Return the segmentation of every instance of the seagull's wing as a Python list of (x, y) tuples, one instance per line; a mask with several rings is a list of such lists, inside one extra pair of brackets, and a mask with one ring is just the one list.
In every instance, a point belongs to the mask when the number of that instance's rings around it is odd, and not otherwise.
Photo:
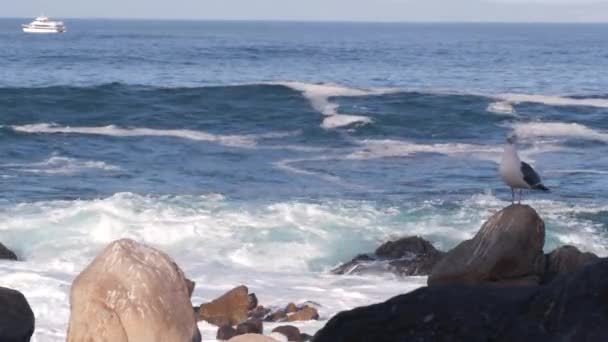
[(524, 162), (521, 162), (521, 171), (524, 177), (524, 181), (531, 187), (529, 188), (540, 190), (547, 191), (550, 190), (543, 185), (540, 177), (532, 167), (528, 164)]

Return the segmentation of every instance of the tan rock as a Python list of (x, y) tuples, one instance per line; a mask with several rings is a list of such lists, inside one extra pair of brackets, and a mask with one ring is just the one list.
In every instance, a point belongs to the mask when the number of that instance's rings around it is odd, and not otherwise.
[(287, 316), (287, 321), (289, 322), (300, 321), (319, 320), (319, 316), (318, 311), (314, 308), (309, 306), (305, 306), (305, 307), (295, 313), (292, 314)]
[(297, 307), (294, 303), (290, 303), (286, 306), (285, 311), (285, 312), (289, 314), (290, 313), (294, 313), (298, 311)]
[(536, 279), (536, 285), (544, 271), (544, 260), (543, 249), (545, 233), (544, 223), (534, 209), (525, 205), (511, 205), (492, 216), (482, 227), (473, 239), (463, 242), (447, 253), (434, 267), (428, 279), (428, 286), (458, 283), (490, 283), (509, 282), (513, 284), (530, 284), (530, 279)]
[(234, 326), (244, 322), (248, 319), (248, 310), (250, 306), (250, 299), (248, 295), (248, 288), (245, 286), (240, 286), (233, 289), (209, 303), (201, 304), (199, 311), (199, 318), (217, 326), (223, 326), (227, 325)]
[(278, 341), (268, 336), (257, 334), (243, 334), (245, 335), (240, 335), (232, 338), (227, 342), (276, 342)]
[(122, 342), (135, 341), (158, 342), (169, 341), (182, 342), (200, 341), (200, 336), (190, 301), (187, 284), (184, 274), (169, 256), (155, 249), (128, 239), (114, 241), (107, 247), (92, 262), (73, 282), (70, 297), (71, 312), (67, 337), (67, 342)]

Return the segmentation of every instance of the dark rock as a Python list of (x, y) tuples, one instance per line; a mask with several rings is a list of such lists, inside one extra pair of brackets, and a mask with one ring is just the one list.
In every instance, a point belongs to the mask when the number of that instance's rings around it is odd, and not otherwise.
[(18, 291), (8, 288), (0, 287), (0, 341), (5, 342), (26, 342), (30, 340), (35, 328), (35, 317), (25, 297)]
[(258, 300), (256, 295), (254, 294), (256, 293), (250, 293), (248, 297), (249, 303), (248, 310), (250, 311), (255, 309), (258, 305)]
[(237, 330), (235, 329), (231, 326), (221, 326), (223, 327), (219, 327), (216, 335), (216, 339), (222, 341), (228, 340), (235, 336), (237, 336)]
[(312, 340), (313, 336), (310, 335), (305, 333), (302, 333), (300, 336), (300, 340), (303, 342), (309, 341)]
[(292, 314), (288, 314), (286, 321), (290, 322), (299, 321), (319, 320), (319, 315), (317, 309), (313, 308), (314, 307), (305, 306), (305, 307)]
[(232, 326), (237, 325), (246, 321), (248, 317), (248, 309), (250, 305), (250, 299), (248, 293), (248, 288), (245, 286), (240, 286), (233, 289), (209, 303), (201, 304), (199, 311), (199, 318), (217, 326), (223, 326), (228, 325)]
[(248, 334), (248, 333), (263, 334), (263, 324), (262, 320), (256, 319), (251, 319), (247, 321), (238, 325), (236, 331), (237, 331), (237, 335)]
[(538, 284), (544, 271), (544, 255), (542, 249), (544, 244), (545, 230), (544, 223), (535, 210), (528, 206), (522, 205), (511, 205), (492, 216), (482, 227), (472, 240), (464, 241), (445, 255), (434, 267), (428, 279), (429, 286), (460, 283), (508, 282), (515, 283), (526, 278), (525, 284)]
[(263, 319), (271, 312), (271, 310), (266, 308), (263, 306), (259, 305), (254, 309), (249, 311), (248, 315), (250, 318)]
[(302, 341), (300, 330), (296, 327), (291, 325), (283, 325), (285, 326), (280, 326), (272, 330), (273, 333), (279, 333), (287, 337), (288, 341), (294, 341), (298, 342)]
[(15, 261), (18, 260), (16, 254), (7, 248), (2, 244), (0, 242), (0, 259), (15, 260)]
[(543, 279), (543, 283), (547, 283), (559, 275), (571, 273), (583, 266), (593, 261), (598, 259), (598, 256), (592, 253), (583, 253), (573, 246), (563, 246), (556, 249), (547, 255), (546, 256), (546, 270)]
[(391, 272), (401, 276), (424, 275), (429, 274), (433, 267), (441, 258), (443, 253), (434, 248), (431, 243), (419, 237), (407, 237), (394, 241), (390, 241), (385, 243), (378, 248), (373, 255), (365, 254), (359, 255), (349, 262), (342, 265), (331, 271), (336, 274), (355, 274)]
[(285, 320), (287, 316), (287, 313), (283, 310), (278, 310), (266, 316), (265, 321), (270, 322), (277, 322)]
[(313, 338), (314, 342), (349, 342), (438, 341), (495, 341), (499, 342), (516, 341), (582, 341), (595, 342), (606, 341), (608, 331), (608, 259), (601, 259), (587, 265), (572, 273), (560, 276), (550, 283), (542, 286), (496, 286), (488, 284), (464, 284), (444, 285), (422, 288), (411, 293), (393, 298), (386, 302), (341, 313), (334, 317)]
[(189, 297), (191, 297), (195, 287), (196, 283), (187, 278), (185, 278), (187, 289), (188, 289), (188, 293)]

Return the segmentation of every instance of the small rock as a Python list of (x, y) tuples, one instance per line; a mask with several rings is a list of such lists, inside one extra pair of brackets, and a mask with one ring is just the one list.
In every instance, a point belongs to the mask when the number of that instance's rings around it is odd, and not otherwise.
[(216, 339), (222, 341), (229, 340), (234, 337), (238, 335), (237, 332), (233, 327), (229, 326), (223, 326), (219, 328), (216, 335)]
[(300, 330), (296, 327), (291, 325), (283, 325), (285, 326), (280, 326), (272, 330), (273, 333), (279, 333), (283, 335), (287, 338), (288, 341), (294, 341), (298, 342), (302, 341), (301, 336)]
[(0, 242), (0, 259), (13, 260), (18, 260), (16, 254), (7, 248), (2, 244)]
[(265, 321), (275, 322), (282, 321), (288, 316), (284, 310), (279, 310), (269, 315), (265, 318)]
[(233, 289), (209, 303), (201, 304), (199, 312), (199, 318), (212, 324), (219, 326), (223, 326), (227, 325), (234, 326), (246, 321), (248, 317), (248, 310), (250, 303), (248, 292), (248, 288), (245, 286), (240, 286)]
[(35, 317), (26, 299), (21, 292), (8, 288), (0, 287), (0, 341), (13, 342), (29, 341), (35, 329)]
[(251, 319), (247, 321), (238, 325), (236, 330), (237, 334), (237, 335), (248, 334), (248, 333), (263, 334), (263, 324), (262, 320), (256, 319)]
[(271, 310), (266, 308), (263, 306), (259, 305), (253, 310), (249, 311), (248, 316), (251, 318), (264, 319), (271, 311)]
[(298, 311), (298, 310), (297, 306), (293, 303), (290, 303), (286, 306), (285, 311), (285, 312), (289, 314), (290, 313), (294, 313)]
[(249, 295), (249, 305), (248, 309), (249, 311), (255, 309), (258, 305), (258, 300), (256, 295), (254, 294), (256, 293), (252, 293), (250, 294)]
[(319, 316), (318, 311), (314, 308), (307, 306), (306, 306), (297, 312), (286, 317), (288, 322), (301, 321), (318, 320)]

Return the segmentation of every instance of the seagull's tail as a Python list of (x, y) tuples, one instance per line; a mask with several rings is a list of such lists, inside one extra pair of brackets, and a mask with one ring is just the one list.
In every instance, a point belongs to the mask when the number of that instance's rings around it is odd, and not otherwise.
[(533, 189), (538, 190), (544, 191), (546, 192), (550, 192), (550, 189), (545, 186), (541, 183), (535, 185), (534, 184)]

